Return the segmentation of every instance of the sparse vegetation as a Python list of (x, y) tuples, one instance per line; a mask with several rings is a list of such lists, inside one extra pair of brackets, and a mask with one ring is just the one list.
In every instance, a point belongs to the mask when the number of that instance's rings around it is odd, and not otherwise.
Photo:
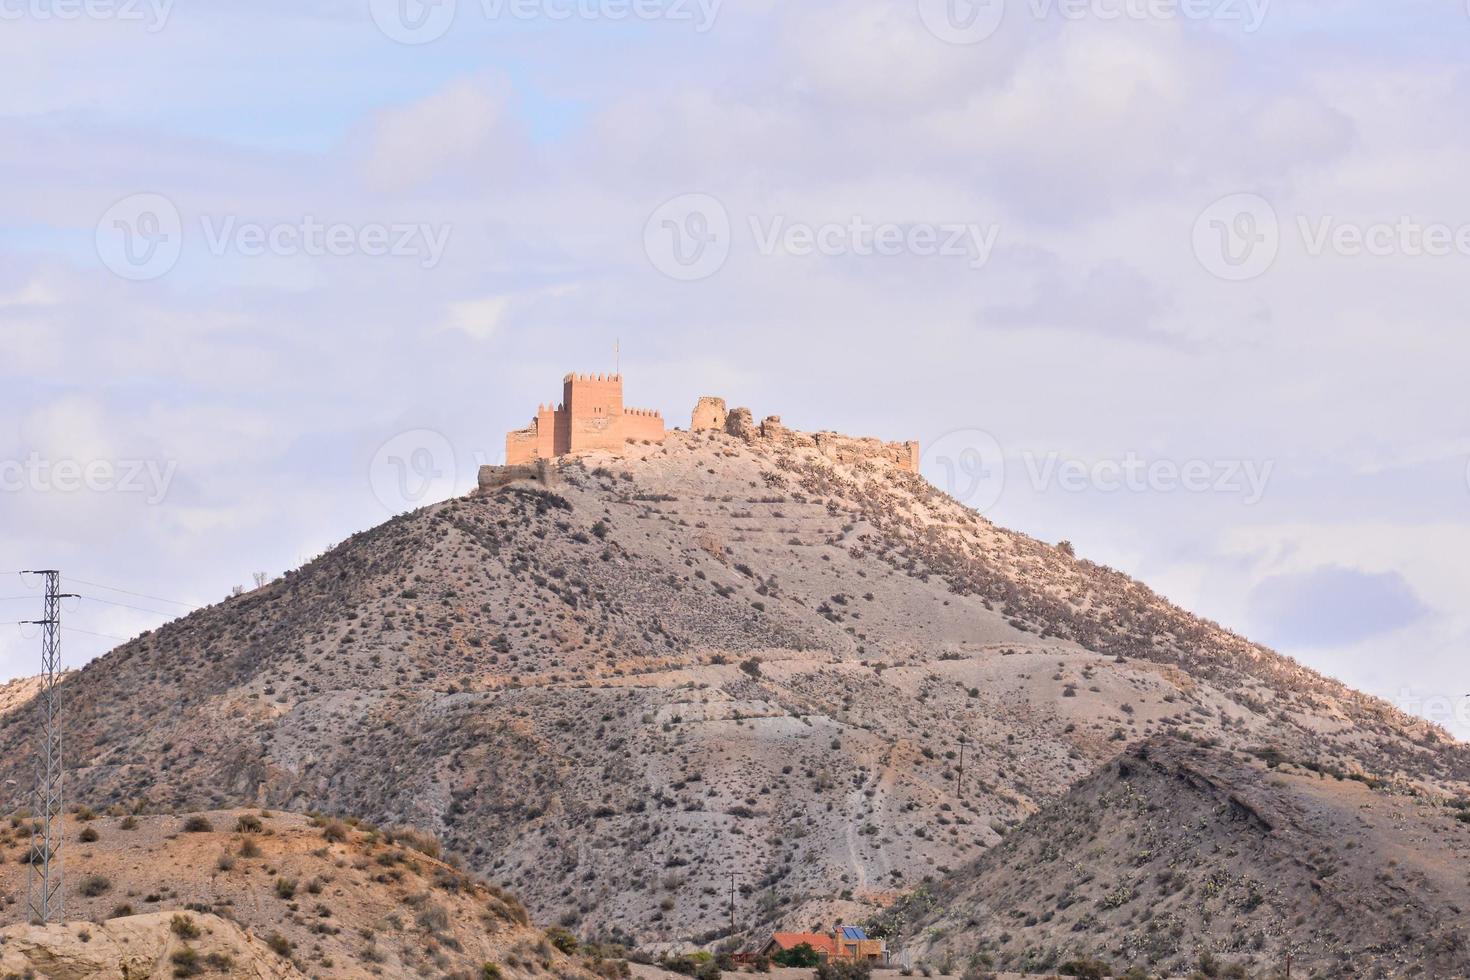
[(189, 915), (177, 914), (170, 919), (170, 928), (173, 934), (184, 940), (194, 940), (200, 937), (201, 931), (193, 919)]
[(90, 874), (83, 877), (78, 885), (78, 892), (86, 897), (93, 898), (101, 896), (112, 889), (112, 882), (105, 876), (94, 874)]

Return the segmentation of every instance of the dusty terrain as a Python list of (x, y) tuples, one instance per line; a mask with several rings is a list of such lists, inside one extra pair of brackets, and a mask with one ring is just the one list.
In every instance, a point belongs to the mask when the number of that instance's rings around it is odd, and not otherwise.
[[(381, 825), (409, 824), (436, 834), (472, 868), (522, 895), (539, 921), (648, 946), (714, 942), (728, 934), (730, 876), (735, 874), (738, 933), (865, 920), (898, 896), (964, 867), (1135, 741), (1171, 732), (1237, 752), (1269, 747), (1300, 764), (1438, 798), (1464, 791), (1470, 767), (1468, 751), (1435, 729), (1181, 610), (1121, 574), (991, 524), (887, 461), (830, 455), (800, 439), (672, 432), (665, 444), (563, 463), (554, 487), (522, 481), (421, 510), (355, 536), (319, 560), (257, 591), (200, 611), (126, 645), (67, 680), (73, 796), (97, 807), (140, 800), (157, 809), (254, 805), (360, 814)], [(20, 775), (24, 729), (14, 711), (0, 718), (0, 776)], [(1212, 942), (1212, 933), (1187, 925), (1179, 947)]]
[(0, 684), (0, 716), (4, 716), (10, 712), (28, 703), (39, 691), (41, 687), (39, 678), (22, 678), (6, 683)]
[[(364, 830), (341, 821), (251, 809), (183, 815), (70, 815), (64, 823), (65, 915), (72, 924), (41, 933), (21, 925), (0, 934), (0, 977), (24, 963), (61, 977), (45, 968), (69, 948), (72, 956), (109, 957), (124, 946), (141, 963), (160, 962), (188, 946), (202, 958), (216, 951), (232, 958), (240, 976), (325, 977), (452, 975), (480, 978), (484, 964), (495, 964), (505, 976), (535, 976), (550, 971), (566, 976), (592, 976), (551, 946), (514, 898), (425, 853), (437, 849), (428, 839)], [(29, 824), (17, 819), (0, 831), (0, 919), (25, 921)], [(171, 927), (179, 914), (200, 917), (197, 939)], [(59, 944), (56, 930), (75, 941)]]
[(293, 964), (233, 923), (213, 915), (190, 913), (154, 913), (117, 918), (101, 923), (80, 921), (40, 926), (16, 925), (0, 929), (0, 975), (11, 977), (37, 976), (52, 980), (143, 980), (205, 973), (228, 980), (291, 980), (306, 977)]
[(1096, 956), (1116, 966), (1187, 974), (1206, 952), (1223, 968), (1235, 966), (1258, 978), (1284, 972), (1284, 954), (1293, 953), (1299, 966), (1322, 975), (1459, 977), (1470, 975), (1465, 909), (1470, 909), (1470, 811), (1424, 794), (1387, 792), (1290, 764), (1267, 752), (1267, 760), (1196, 746), (1170, 738), (1138, 745), (1034, 817), (972, 867), (903, 899), (882, 916), (905, 959), (1040, 970), (1079, 956)]

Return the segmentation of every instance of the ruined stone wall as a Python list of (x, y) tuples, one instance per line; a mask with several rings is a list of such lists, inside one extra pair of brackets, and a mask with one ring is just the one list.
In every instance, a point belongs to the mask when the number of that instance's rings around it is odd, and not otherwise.
[(919, 473), (920, 444), (914, 441), (886, 443), (874, 438), (856, 438), (828, 432), (814, 434), (816, 445), (823, 455), (835, 461), (848, 463), (866, 459), (885, 461), (908, 472)]
[(481, 491), (489, 491), (516, 482), (530, 480), (549, 487), (559, 482), (558, 474), (549, 459), (538, 459), (527, 463), (513, 464), (502, 466), (485, 465), (480, 467), (478, 473), (478, 486)]
[(920, 471), (921, 455), (921, 444), (917, 441), (907, 441), (900, 444), (892, 444), (901, 447), (899, 462), (902, 468), (917, 475)]
[(730, 411), (726, 419), (725, 429), (728, 434), (749, 442), (755, 442), (759, 437), (759, 430), (754, 421), (753, 414), (749, 408), (738, 407)]
[(698, 432), (711, 430), (724, 431), (728, 416), (725, 400), (721, 398), (709, 396), (705, 396), (700, 398), (692, 414), (691, 421), (691, 432)]
[(758, 426), (749, 408), (738, 407), (729, 411), (725, 419), (724, 432), (750, 443), (766, 443), (796, 448), (817, 448), (824, 456), (839, 462), (849, 463), (867, 459), (886, 462), (906, 471), (919, 473), (920, 443), (910, 441), (889, 443), (873, 438), (856, 438), (830, 432), (809, 434), (788, 429), (778, 416), (768, 416)]
[(539, 437), (535, 423), (526, 429), (509, 432), (506, 437), (506, 462), (508, 466), (512, 466), (529, 463), (539, 457), (538, 447)]

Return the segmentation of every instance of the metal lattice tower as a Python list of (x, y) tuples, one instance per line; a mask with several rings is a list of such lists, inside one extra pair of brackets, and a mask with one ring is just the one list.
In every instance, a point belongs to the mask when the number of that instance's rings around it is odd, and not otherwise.
[(63, 806), (62, 734), (58, 685), (61, 675), (60, 650), (60, 600), (69, 596), (59, 593), (60, 573), (54, 569), (23, 573), (42, 575), (45, 581), (44, 617), (31, 623), (42, 627), (41, 691), (37, 698), (38, 710), (33, 824), (28, 879), (29, 908), (33, 921), (45, 924), (63, 919), (63, 871), (60, 843)]

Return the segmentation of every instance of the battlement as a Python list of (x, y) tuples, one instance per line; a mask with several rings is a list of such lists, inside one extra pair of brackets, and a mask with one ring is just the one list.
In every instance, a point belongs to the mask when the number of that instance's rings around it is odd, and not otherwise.
[(528, 427), (508, 433), (506, 440), (506, 465), (514, 466), (591, 450), (618, 450), (631, 441), (663, 442), (666, 431), (661, 411), (627, 408), (623, 404), (623, 380), (621, 374), (593, 374), (569, 373), (563, 376), (563, 400), (553, 408), (547, 404), (538, 406), (537, 414)]

